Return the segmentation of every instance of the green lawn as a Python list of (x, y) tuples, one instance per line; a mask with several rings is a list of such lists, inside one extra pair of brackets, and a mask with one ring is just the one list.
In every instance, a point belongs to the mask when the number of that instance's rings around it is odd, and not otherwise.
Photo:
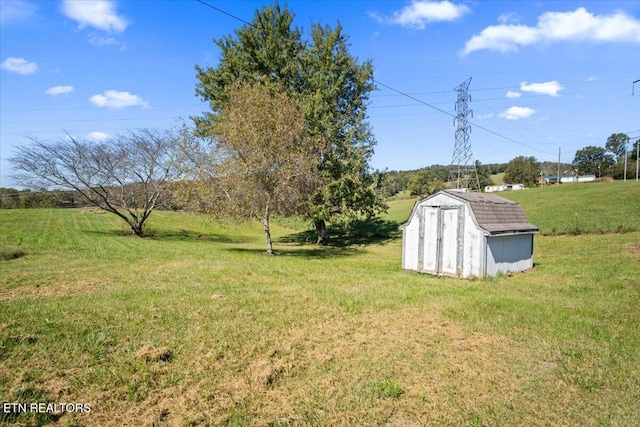
[(539, 227), (543, 234), (553, 234), (606, 233), (623, 231), (640, 231), (640, 183), (635, 181), (608, 183), (604, 182), (590, 183), (575, 183), (549, 186), (521, 191), (500, 192), (495, 194), (518, 202), (523, 206), (531, 222)]
[[(371, 232), (364, 238), (333, 236), (334, 246), (320, 247), (307, 243), (308, 231), (274, 225), (276, 257), (264, 256), (264, 238), (259, 224), (220, 224), (203, 217), (169, 212), (154, 212), (149, 223), (150, 238), (127, 237), (125, 224), (111, 215), (75, 210), (0, 210), (0, 250), (17, 255), (0, 258), (0, 395), (2, 402), (51, 403), (68, 402), (89, 404), (92, 412), (57, 415), (0, 413), (0, 424), (125, 425), (458, 425), (586, 425), (636, 426), (640, 416), (640, 305), (640, 230), (637, 217), (622, 225), (625, 233), (536, 236), (534, 270), (477, 282), (434, 277), (401, 270), (401, 241), (390, 228), (407, 219), (413, 200), (393, 201), (381, 233)], [(563, 212), (573, 214), (568, 186), (508, 194), (521, 202), (533, 223), (552, 234), (572, 227), (560, 221)], [(576, 200), (631, 213), (639, 208), (637, 187), (614, 184), (575, 186)], [(619, 226), (604, 220), (607, 210), (601, 208), (595, 228), (603, 232)], [(621, 193), (602, 203), (603, 186)], [(588, 210), (578, 212), (588, 225)], [(637, 196), (625, 200), (627, 191)]]

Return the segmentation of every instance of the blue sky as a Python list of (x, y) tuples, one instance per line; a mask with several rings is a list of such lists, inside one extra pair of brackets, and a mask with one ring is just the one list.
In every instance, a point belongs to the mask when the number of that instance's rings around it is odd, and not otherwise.
[[(484, 163), (506, 162), (519, 155), (534, 156), (541, 161), (556, 161), (560, 147), (563, 162), (571, 162), (577, 149), (590, 145), (603, 146), (611, 133), (625, 132), (633, 139), (640, 137), (640, 82), (632, 95), (633, 81), (640, 79), (640, 1), (362, 1), (289, 0), (286, 4), (296, 17), (296, 23), (307, 36), (312, 22), (333, 25), (339, 21), (350, 38), (352, 54), (362, 60), (372, 60), (379, 89), (372, 94), (368, 113), (378, 145), (371, 165), (376, 169), (405, 170), (436, 164), (450, 165), (454, 144), (455, 87), (472, 76), (470, 88), (473, 127), (470, 140), (474, 158)], [(56, 1), (0, 0), (0, 187), (14, 186), (8, 161), (15, 147), (29, 142), (29, 136), (46, 140), (64, 138), (66, 132), (78, 138), (102, 138), (138, 128), (168, 128), (208, 108), (195, 94), (195, 65), (216, 66), (220, 52), (212, 40), (231, 34), (244, 23), (193, 0), (90, 1), (86, 0)], [(257, 9), (269, 2), (204, 0), (211, 5), (246, 21), (251, 21)]]

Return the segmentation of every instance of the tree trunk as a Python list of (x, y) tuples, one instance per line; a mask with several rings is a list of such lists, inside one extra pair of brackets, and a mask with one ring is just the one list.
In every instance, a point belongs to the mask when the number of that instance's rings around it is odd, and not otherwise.
[(316, 244), (322, 244), (326, 242), (326, 224), (324, 220), (320, 219), (315, 221), (315, 226), (317, 234), (317, 239)]
[(142, 229), (142, 224), (138, 222), (130, 222), (131, 230), (132, 235), (134, 235), (138, 237), (142, 237), (143, 236)]
[(267, 208), (261, 222), (262, 222), (267, 244), (267, 249), (266, 251), (267, 255), (273, 255), (273, 247), (272, 240), (270, 232), (269, 217), (270, 217), (269, 213), (269, 209)]

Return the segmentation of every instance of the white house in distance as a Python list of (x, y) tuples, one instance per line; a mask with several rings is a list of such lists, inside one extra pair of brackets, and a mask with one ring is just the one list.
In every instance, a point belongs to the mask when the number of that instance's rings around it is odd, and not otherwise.
[[(564, 174), (559, 175), (560, 181), (560, 183), (590, 182), (596, 181), (596, 175), (586, 175)], [(545, 184), (553, 184), (558, 183), (558, 175), (546, 175), (542, 178)]]
[(489, 193), (490, 192), (511, 191), (524, 190), (525, 188), (524, 184), (502, 184), (504, 185), (499, 185), (485, 186), (485, 192)]
[(520, 272), (533, 267), (533, 236), (538, 232), (538, 228), (529, 222), (520, 205), (515, 202), (494, 195), (443, 190), (416, 202), (407, 222), (399, 226), (403, 233), (403, 246), (402, 265), (404, 269), (431, 274), (465, 278), (494, 276), (501, 273)]

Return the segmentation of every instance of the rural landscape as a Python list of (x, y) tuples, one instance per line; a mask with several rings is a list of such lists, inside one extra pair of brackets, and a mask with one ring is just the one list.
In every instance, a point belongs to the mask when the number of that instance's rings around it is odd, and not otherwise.
[(2, 57), (2, 102), (0, 200), (0, 426), (581, 426), (638, 427), (640, 420), (640, 144), (636, 113), (637, 57), (627, 50), (640, 42), (639, 7), (631, 2), (588, 2), (589, 8), (563, 2), (461, 2), (426, 0), (394, 2), (296, 2), (304, 21), (287, 4), (265, 2), (9, 1), (0, 2), (3, 50), (15, 56)]
[(398, 225), (406, 219), (416, 198), (392, 199), (388, 213), (359, 234), (332, 235), (332, 245), (319, 246), (314, 243), (315, 232), (285, 220), (272, 227), (277, 256), (265, 256), (262, 229), (258, 223), (216, 222), (205, 216), (163, 211), (151, 216), (148, 238), (133, 238), (117, 217), (91, 209), (34, 209), (0, 210), (0, 320), (0, 394), (5, 402), (74, 402), (91, 405), (89, 413), (41, 414), (2, 414), (2, 425), (261, 425), (591, 425), (634, 426), (640, 418), (640, 338), (636, 331), (640, 316), (640, 187), (635, 181), (562, 185), (502, 194), (519, 202), (541, 233), (535, 238), (535, 268), (524, 273), (481, 280), (460, 280), (402, 271)]

